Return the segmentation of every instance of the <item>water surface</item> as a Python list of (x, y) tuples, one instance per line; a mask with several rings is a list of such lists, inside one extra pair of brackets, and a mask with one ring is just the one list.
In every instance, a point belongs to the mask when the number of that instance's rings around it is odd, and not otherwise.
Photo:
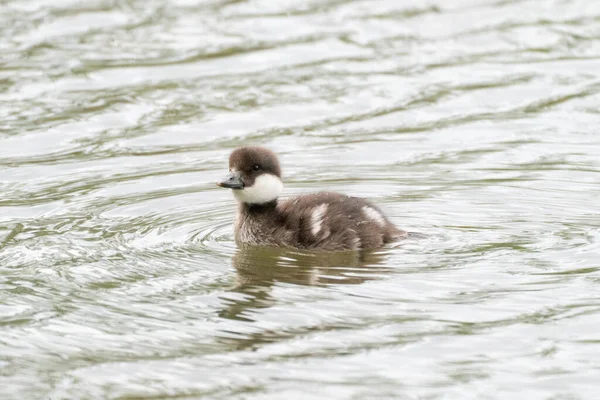
[[(600, 378), (600, 133), (600, 2), (582, 0), (540, 1), (456, 0), (441, 1), (262, 0), (81, 1), (9, 0), (0, 4), (0, 226), (0, 399), (131, 399), (135, 398), (296, 399), (595, 399)], [(213, 184), (226, 170), (226, 158), (234, 147), (245, 144), (267, 145), (282, 156), (287, 195), (325, 189), (371, 198), (403, 229), (428, 233), (429, 239), (402, 242), (359, 258), (352, 254), (328, 256), (280, 249), (238, 250), (233, 241), (234, 202), (229, 193)]]

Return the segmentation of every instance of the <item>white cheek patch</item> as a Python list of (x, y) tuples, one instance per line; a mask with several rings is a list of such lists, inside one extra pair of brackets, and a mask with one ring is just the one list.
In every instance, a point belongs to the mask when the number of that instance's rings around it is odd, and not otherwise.
[(382, 215), (372, 207), (364, 206), (363, 208), (362, 206), (362, 211), (366, 218), (371, 220), (375, 222), (382, 227), (386, 226), (386, 222)]
[(270, 202), (278, 198), (283, 189), (283, 184), (280, 178), (271, 174), (262, 174), (256, 178), (253, 185), (240, 190), (233, 190), (233, 194), (237, 201), (243, 203), (258, 204)]

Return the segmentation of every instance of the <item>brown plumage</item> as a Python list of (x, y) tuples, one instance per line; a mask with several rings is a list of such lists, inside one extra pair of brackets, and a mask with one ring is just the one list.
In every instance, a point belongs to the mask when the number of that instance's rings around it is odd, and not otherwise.
[(230, 175), (217, 185), (233, 189), (236, 199), (240, 202), (235, 227), (235, 239), (240, 243), (332, 251), (374, 249), (392, 241), (406, 237), (407, 233), (395, 227), (383, 214), (379, 208), (364, 199), (331, 192), (321, 192), (280, 200), (279, 195), (282, 189), (281, 170), (276, 155), (269, 150), (259, 147), (243, 147), (235, 150), (229, 157)]

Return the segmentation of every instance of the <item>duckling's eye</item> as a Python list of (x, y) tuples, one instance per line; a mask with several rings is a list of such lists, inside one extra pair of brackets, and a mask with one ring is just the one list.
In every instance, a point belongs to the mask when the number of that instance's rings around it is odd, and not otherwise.
[(258, 165), (254, 165), (252, 169), (254, 170), (252, 171), (256, 171), (260, 170), (260, 166)]

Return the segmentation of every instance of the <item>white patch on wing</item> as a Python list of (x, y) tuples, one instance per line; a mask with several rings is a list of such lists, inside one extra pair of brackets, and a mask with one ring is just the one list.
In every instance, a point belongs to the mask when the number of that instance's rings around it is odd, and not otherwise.
[(266, 203), (274, 200), (279, 197), (283, 189), (283, 184), (280, 178), (271, 174), (262, 174), (256, 178), (253, 185), (240, 190), (233, 190), (234, 196), (238, 202), (244, 203), (257, 204)]
[(322, 204), (314, 208), (310, 218), (311, 228), (311, 233), (315, 236), (321, 231), (324, 215), (327, 210), (328, 206), (327, 204)]
[(366, 218), (371, 220), (375, 222), (382, 227), (386, 226), (386, 222), (384, 218), (378, 211), (373, 208), (368, 206), (363, 206), (362, 210)]

